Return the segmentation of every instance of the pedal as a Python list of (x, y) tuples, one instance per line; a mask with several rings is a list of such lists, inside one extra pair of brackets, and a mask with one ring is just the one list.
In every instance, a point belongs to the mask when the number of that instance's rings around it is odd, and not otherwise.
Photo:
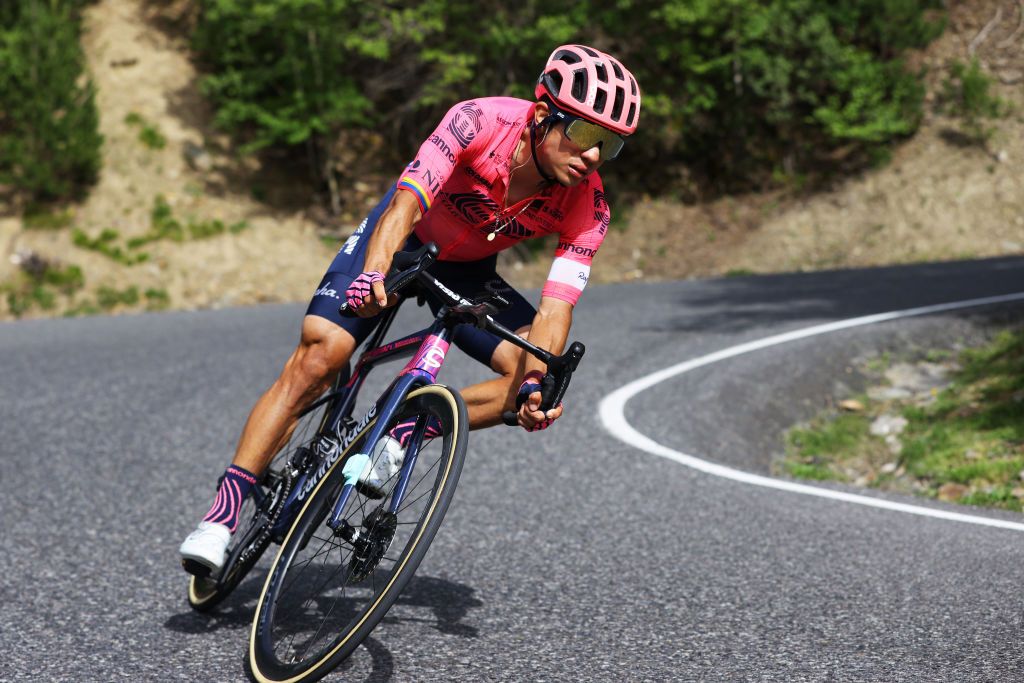
[(204, 579), (210, 578), (211, 570), (208, 566), (191, 559), (182, 559), (181, 563), (184, 570), (197, 578)]

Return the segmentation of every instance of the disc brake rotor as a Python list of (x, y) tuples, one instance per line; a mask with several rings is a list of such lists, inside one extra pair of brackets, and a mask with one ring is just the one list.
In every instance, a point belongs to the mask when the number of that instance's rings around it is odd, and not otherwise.
[(365, 579), (377, 566), (390, 546), (397, 530), (397, 515), (379, 508), (368, 515), (362, 525), (366, 530), (353, 546), (353, 553), (350, 565), (350, 578), (352, 582), (357, 583)]

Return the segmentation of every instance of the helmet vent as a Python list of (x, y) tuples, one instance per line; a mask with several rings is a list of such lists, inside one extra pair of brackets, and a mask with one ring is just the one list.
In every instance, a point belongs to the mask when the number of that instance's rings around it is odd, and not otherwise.
[(621, 118), (624, 103), (625, 95), (624, 89), (620, 87), (621, 88), (616, 88), (615, 98), (611, 115), (611, 118), (617, 121)]
[(606, 106), (607, 100), (606, 92), (603, 90), (599, 90), (595, 97), (594, 105), (594, 109), (599, 112), (603, 112)]
[(636, 104), (631, 104), (629, 110), (628, 117), (625, 125), (632, 127), (635, 122), (636, 108)]
[(588, 47), (584, 46), (577, 46), (589, 55), (596, 58), (601, 56), (600, 54), (594, 50)]
[(612, 66), (615, 76), (619, 79), (623, 79), (624, 75), (621, 68), (618, 63), (613, 61)]
[(563, 61), (569, 64), (573, 64), (581, 62), (582, 58), (578, 55), (568, 51), (563, 50), (556, 54), (552, 61), (557, 60)]
[(638, 95), (637, 90), (637, 85), (635, 80), (631, 76), (630, 80), (631, 90), (631, 94), (634, 96)]
[(573, 98), (580, 102), (584, 101), (586, 90), (586, 77), (585, 73), (575, 72), (573, 79), (571, 94)]
[(607, 83), (608, 81), (607, 68), (602, 64), (597, 64), (595, 67), (596, 74), (599, 80), (603, 83)]

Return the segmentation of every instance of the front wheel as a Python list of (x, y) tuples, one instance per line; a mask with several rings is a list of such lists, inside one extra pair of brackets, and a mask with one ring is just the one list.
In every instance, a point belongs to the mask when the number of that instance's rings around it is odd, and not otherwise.
[[(394, 422), (433, 417), (441, 424), (443, 435), (408, 445), (402, 471), (388, 482), (382, 500), (352, 492), (342, 512), (344, 530), (330, 528), (327, 522), (345, 481), (341, 471), (349, 454), (369, 450), (358, 437), (315, 488), (287, 534), (259, 598), (250, 639), (249, 665), (256, 679), (263, 682), (309, 681), (321, 678), (352, 653), (386, 613), (418, 567), (438, 529), (450, 503), (461, 472), (467, 442), (468, 422), (465, 404), (458, 393), (442, 385), (430, 385), (411, 392), (393, 418)], [(403, 493), (396, 483), (404, 477), (406, 482)]]

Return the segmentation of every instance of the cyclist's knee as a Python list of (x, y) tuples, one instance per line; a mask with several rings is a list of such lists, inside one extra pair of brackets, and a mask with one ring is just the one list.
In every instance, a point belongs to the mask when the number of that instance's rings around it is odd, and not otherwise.
[(314, 316), (307, 316), (303, 324), (301, 341), (281, 374), (282, 378), (291, 390), (289, 394), (316, 395), (325, 390), (340, 369), (347, 363), (355, 348), (355, 341), (348, 332), (328, 321)]

